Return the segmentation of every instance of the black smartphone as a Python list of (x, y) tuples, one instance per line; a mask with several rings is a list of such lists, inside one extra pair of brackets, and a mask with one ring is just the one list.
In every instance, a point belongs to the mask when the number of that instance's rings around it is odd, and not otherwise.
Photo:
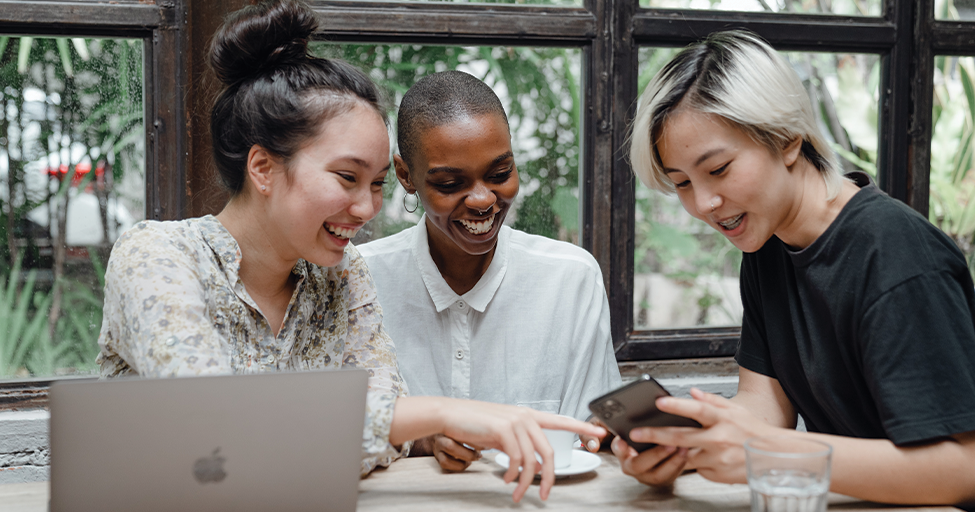
[(589, 407), (593, 414), (605, 424), (609, 431), (618, 436), (639, 452), (652, 448), (657, 445), (650, 443), (634, 443), (629, 438), (629, 433), (632, 428), (649, 426), (656, 427), (667, 426), (702, 427), (697, 421), (687, 418), (659, 411), (656, 406), (657, 398), (671, 395), (668, 391), (650, 376), (645, 374), (636, 381), (619, 388), (591, 401)]

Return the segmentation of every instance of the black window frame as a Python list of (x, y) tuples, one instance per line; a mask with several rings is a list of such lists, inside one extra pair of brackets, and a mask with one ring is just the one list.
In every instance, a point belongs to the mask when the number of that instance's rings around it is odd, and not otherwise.
[[(639, 47), (680, 47), (716, 30), (743, 28), (757, 32), (779, 50), (878, 54), (881, 58), (879, 121), (878, 179), (881, 189), (926, 215), (928, 208), (934, 55), (975, 55), (975, 22), (935, 21), (933, 0), (883, 0), (882, 16), (876, 17), (641, 8), (636, 0), (584, 0), (582, 7), (422, 2), (384, 2), (353, 0), (309, 0), (321, 21), (315, 39), (338, 43), (374, 43), (576, 47), (582, 50), (583, 125), (580, 188), (581, 245), (593, 254), (602, 270), (612, 312), (612, 334), (618, 362), (729, 356), (736, 348), (740, 328), (705, 328), (634, 331), (633, 305), (635, 181), (622, 148), (636, 104)], [(191, 147), (190, 122), (197, 115), (187, 112), (185, 95), (194, 57), (186, 54), (191, 34), (187, 19), (190, 0), (156, 0), (156, 4), (125, 0), (110, 4), (95, 0), (45, 1), (0, 0), (0, 34), (136, 37), (145, 40), (146, 178), (147, 219), (177, 219), (187, 216), (191, 153), (206, 150)], [(192, 46), (193, 53), (205, 52), (205, 47)]]
[(183, 218), (186, 199), (185, 181), (187, 134), (184, 108), (185, 70), (182, 53), (185, 46), (185, 31), (181, 29), (185, 15), (184, 0), (167, 0), (154, 5), (134, 0), (118, 0), (111, 3), (94, 0), (47, 1), (0, 0), (0, 35), (52, 37), (59, 36), (143, 39), (144, 124), (146, 129), (145, 179), (146, 183), (146, 218), (160, 220)]

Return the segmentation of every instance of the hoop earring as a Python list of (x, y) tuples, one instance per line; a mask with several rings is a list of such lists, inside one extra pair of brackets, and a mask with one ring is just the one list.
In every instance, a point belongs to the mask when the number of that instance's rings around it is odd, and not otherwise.
[[(414, 213), (417, 209), (419, 205), (419, 201), (417, 196), (415, 192), (409, 193), (403, 196), (403, 201), (404, 209), (409, 213)], [(407, 198), (412, 195), (414, 197), (415, 203), (412, 209), (407, 205)]]

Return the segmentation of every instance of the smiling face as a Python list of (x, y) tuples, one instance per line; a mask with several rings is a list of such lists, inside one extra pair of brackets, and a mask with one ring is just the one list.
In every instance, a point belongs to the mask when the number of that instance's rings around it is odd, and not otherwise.
[(462, 117), (448, 124), (427, 129), (418, 139), (418, 149), (407, 175), (402, 160), (397, 160), (398, 174), (408, 190), (415, 189), (426, 213), (431, 249), (443, 252), (452, 252), (458, 249), (470, 255), (481, 255), (492, 251), (497, 242), (497, 235), (519, 187), (519, 179), (511, 148), (508, 126), (501, 116), (488, 114), (474, 117)]
[(273, 163), (278, 168), (270, 173), (266, 202), (267, 217), (270, 221), (269, 236), (277, 251), (286, 259), (301, 258), (321, 266), (334, 266), (340, 262), (351, 237), (369, 220), (377, 214), (382, 205), (382, 186), (389, 167), (389, 139), (386, 127), (378, 113), (358, 101), (352, 109), (325, 122), (318, 133), (296, 152), (287, 168), (280, 162)]
[(756, 252), (775, 234), (786, 229), (796, 218), (800, 202), (797, 193), (803, 189), (799, 184), (800, 176), (790, 170), (799, 157), (800, 141), (792, 143), (781, 152), (774, 152), (750, 138), (747, 134), (717, 117), (686, 108), (678, 108), (664, 124), (657, 149), (667, 176), (675, 185), (677, 194), (684, 208), (693, 216), (707, 223), (724, 235), (743, 252)]

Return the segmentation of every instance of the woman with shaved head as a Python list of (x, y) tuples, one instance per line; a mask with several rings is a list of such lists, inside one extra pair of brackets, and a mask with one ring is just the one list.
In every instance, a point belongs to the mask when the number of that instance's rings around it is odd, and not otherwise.
[[(520, 188), (507, 117), (497, 96), (485, 83), (466, 73), (449, 71), (424, 77), (409, 90), (400, 104), (397, 129), (400, 154), (394, 157), (397, 177), (410, 196), (415, 195), (425, 213), (416, 227), (359, 247), (374, 277), (387, 328), (396, 341), (401, 371), (413, 394), (467, 398), (522, 406), (583, 419), (588, 416), (587, 402), (621, 383), (611, 343), (608, 306), (600, 270), (592, 255), (577, 246), (518, 231), (504, 225)], [(416, 444), (413, 454), (432, 453), (446, 470), (464, 470), (480, 453), (441, 434)]]

